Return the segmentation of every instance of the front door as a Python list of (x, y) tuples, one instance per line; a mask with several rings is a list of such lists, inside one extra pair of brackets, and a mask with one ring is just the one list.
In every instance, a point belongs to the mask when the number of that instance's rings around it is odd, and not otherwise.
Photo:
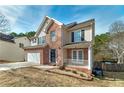
[(55, 63), (56, 61), (56, 49), (51, 49), (50, 52), (50, 61), (51, 63)]

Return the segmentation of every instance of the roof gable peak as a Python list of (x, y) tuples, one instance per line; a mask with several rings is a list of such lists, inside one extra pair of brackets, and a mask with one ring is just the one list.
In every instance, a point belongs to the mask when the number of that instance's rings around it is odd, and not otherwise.
[(48, 16), (45, 16), (38, 29), (35, 35), (36, 38), (40, 33), (44, 27), (46, 22), (48, 21), (46, 20), (49, 20), (48, 25), (47, 23), (46, 29), (50, 27), (47, 26), (50, 26), (51, 23), (54, 22), (59, 25), (63, 25), (64, 24), (60, 22), (55, 19)]

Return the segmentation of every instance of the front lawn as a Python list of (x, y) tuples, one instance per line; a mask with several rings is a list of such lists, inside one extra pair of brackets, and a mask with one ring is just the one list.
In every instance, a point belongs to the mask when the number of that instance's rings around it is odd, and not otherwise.
[(45, 87), (62, 87), (64, 86), (69, 87), (73, 86), (74, 87), (89, 87), (93, 86), (94, 87), (99, 86), (103, 87), (104, 85), (104, 87), (113, 86), (118, 86), (116, 87), (120, 86), (124, 87), (124, 81), (122, 80), (115, 81), (101, 80), (96, 80), (90, 81), (82, 80), (67, 76), (63, 75), (56, 74), (45, 71), (37, 68), (32, 67), (28, 67), (26, 68), (22, 68), (13, 70), (5, 71), (0, 71), (0, 86), (11, 86), (16, 87), (14, 86), (23, 87), (29, 87), (27, 86), (36, 87), (38, 86), (39, 88), (40, 86)]

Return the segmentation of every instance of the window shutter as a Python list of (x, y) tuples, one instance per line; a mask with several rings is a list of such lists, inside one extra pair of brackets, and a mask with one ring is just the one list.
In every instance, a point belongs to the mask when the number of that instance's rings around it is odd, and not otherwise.
[(74, 32), (71, 33), (71, 39), (73, 43), (74, 41)]
[(81, 30), (81, 41), (84, 41), (84, 30)]

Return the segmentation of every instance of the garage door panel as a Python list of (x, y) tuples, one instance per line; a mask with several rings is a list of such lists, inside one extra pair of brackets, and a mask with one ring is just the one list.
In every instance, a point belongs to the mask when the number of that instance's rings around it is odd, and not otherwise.
[(40, 53), (28, 53), (27, 56), (27, 60), (28, 62), (39, 63), (40, 65)]

